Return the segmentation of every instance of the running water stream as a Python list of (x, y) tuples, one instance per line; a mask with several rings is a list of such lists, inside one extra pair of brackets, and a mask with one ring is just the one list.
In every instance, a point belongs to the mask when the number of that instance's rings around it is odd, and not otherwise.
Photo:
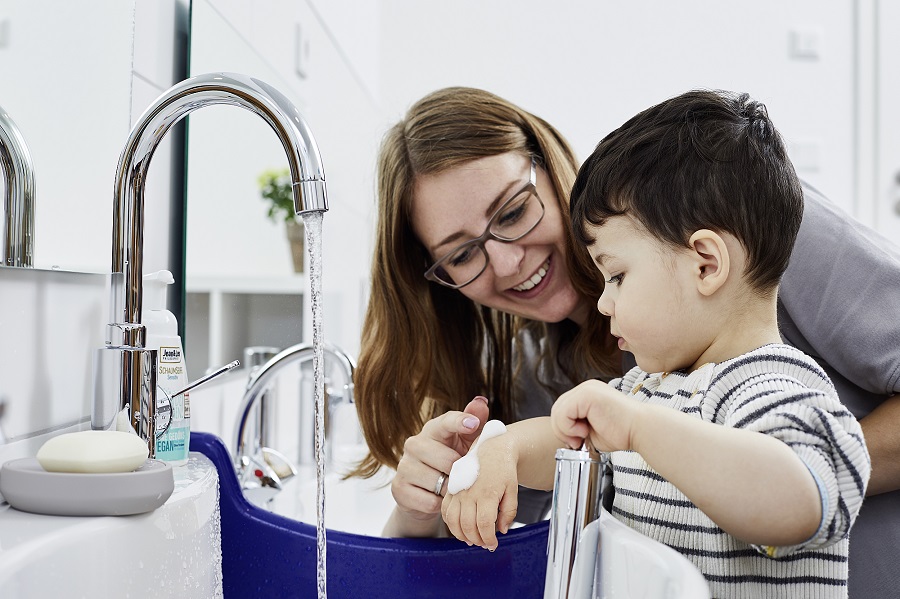
[(309, 259), (309, 266), (308, 270), (312, 316), (314, 359), (315, 432), (314, 439), (317, 483), (317, 534), (317, 599), (326, 599), (326, 540), (325, 517), (325, 445), (324, 416), (325, 410), (324, 387), (324, 356), (322, 327), (323, 323), (321, 301), (322, 273), (322, 253), (321, 248), (323, 213), (317, 211), (302, 213), (306, 237), (306, 243)]

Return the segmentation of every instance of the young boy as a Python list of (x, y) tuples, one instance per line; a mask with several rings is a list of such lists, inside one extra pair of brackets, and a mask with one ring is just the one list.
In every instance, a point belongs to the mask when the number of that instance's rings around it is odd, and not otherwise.
[(587, 436), (599, 451), (609, 452), (615, 493), (611, 513), (629, 526), (684, 553), (705, 574), (714, 597), (846, 597), (849, 532), (861, 504), (870, 472), (869, 458), (858, 422), (841, 404), (828, 377), (810, 357), (781, 342), (776, 320), (776, 290), (788, 261), (802, 215), (802, 191), (781, 139), (762, 105), (745, 95), (694, 90), (645, 110), (603, 139), (581, 168), (572, 193), (571, 212), (576, 236), (586, 247), (607, 283), (596, 307), (609, 318), (620, 348), (633, 353), (638, 366), (609, 384), (589, 380), (561, 396), (552, 408), (551, 427), (560, 441), (577, 448)]
[(610, 452), (614, 493), (612, 513), (631, 527), (684, 553), (705, 574), (714, 597), (846, 597), (848, 534), (864, 496), (871, 466), (859, 424), (840, 402), (826, 374), (805, 354), (781, 342), (776, 319), (776, 289), (787, 264), (802, 215), (802, 192), (782, 142), (762, 105), (743, 95), (696, 90), (644, 110), (602, 141), (577, 174), (570, 211), (576, 237), (585, 245), (607, 284), (597, 306), (609, 319), (620, 348), (633, 354), (639, 366), (609, 384), (594, 380), (582, 384), (558, 398), (550, 417), (515, 424), (528, 427), (528, 435), (501, 435), (480, 444), (481, 471), (470, 489), (444, 497), (441, 514), (454, 537), (492, 549), (497, 546), (495, 529), (505, 533), (514, 516), (516, 483), (541, 489), (553, 484), (547, 463), (559, 441), (577, 448), (587, 436), (598, 450)]

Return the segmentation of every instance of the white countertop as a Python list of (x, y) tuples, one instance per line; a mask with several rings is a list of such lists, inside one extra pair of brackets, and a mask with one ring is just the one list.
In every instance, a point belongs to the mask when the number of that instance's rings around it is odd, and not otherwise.
[(129, 516), (87, 517), (48, 516), (19, 511), (4, 503), (0, 504), (0, 596), (7, 598), (35, 599), (56, 596), (64, 591), (66, 597), (155, 597), (222, 597), (221, 536), (218, 496), (218, 474), (212, 462), (202, 454), (193, 451), (187, 464), (174, 468), (175, 489), (165, 504), (152, 512)]

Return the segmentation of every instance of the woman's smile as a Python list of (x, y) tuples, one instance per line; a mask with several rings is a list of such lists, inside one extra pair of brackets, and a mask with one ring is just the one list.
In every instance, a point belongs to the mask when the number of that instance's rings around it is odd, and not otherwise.
[(550, 270), (550, 258), (548, 258), (538, 269), (533, 275), (520, 284), (512, 288), (513, 290), (522, 294), (529, 291), (533, 291), (536, 293), (528, 295), (533, 295), (539, 293), (539, 290), (547, 285), (540, 285), (546, 280)]

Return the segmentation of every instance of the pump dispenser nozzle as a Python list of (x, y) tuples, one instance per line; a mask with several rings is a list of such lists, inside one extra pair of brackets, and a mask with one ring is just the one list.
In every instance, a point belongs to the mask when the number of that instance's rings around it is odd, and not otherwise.
[(174, 278), (172, 273), (167, 270), (162, 270), (143, 276), (143, 299), (144, 309), (153, 310), (166, 310), (166, 300), (167, 286), (174, 283)]

